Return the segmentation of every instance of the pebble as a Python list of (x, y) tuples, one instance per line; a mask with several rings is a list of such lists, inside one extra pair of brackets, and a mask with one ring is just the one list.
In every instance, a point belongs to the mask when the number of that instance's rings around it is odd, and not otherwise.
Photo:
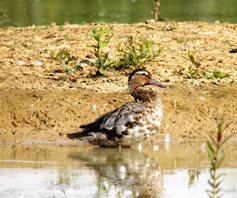
[(43, 62), (39, 60), (34, 60), (36, 61), (31, 61), (31, 64), (35, 66), (42, 66), (43, 64)]
[(16, 65), (21, 66), (25, 65), (25, 61), (21, 60), (16, 60)]

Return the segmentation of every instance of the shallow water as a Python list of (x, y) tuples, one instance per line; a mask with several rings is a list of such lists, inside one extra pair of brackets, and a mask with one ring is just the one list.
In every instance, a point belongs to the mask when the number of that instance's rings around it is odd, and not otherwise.
[[(144, 149), (141, 151), (134, 149), (99, 149), (83, 148), (66, 146), (44, 145), (1, 145), (0, 162), (0, 197), (14, 198), (19, 197), (113, 197), (183, 197), (207, 197), (206, 191), (209, 187), (207, 181), (209, 177), (208, 168), (209, 164), (204, 144), (197, 144), (184, 143), (180, 144), (161, 144), (157, 147)], [(222, 185), (224, 197), (237, 197), (237, 153), (236, 146), (229, 145), (226, 149), (226, 158), (220, 171), (225, 173), (224, 180)]]
[[(103, 21), (113, 23), (125, 23), (144, 22), (145, 20), (153, 18), (152, 14), (151, 14), (153, 7), (152, 1), (142, 0), (118, 0), (114, 1), (108, 0), (71, 0), (67, 1), (63, 0), (37, 0), (32, 1), (24, 0), (2, 0), (0, 3), (0, 26), (20, 26), (41, 25), (48, 25), (52, 23), (56, 23), (60, 25), (67, 23), (79, 24), (83, 23)], [(237, 23), (237, 0), (213, 0), (209, 1), (203, 0), (165, 0), (167, 1), (160, 0), (161, 5), (160, 8), (160, 12), (161, 18), (170, 21), (204, 21), (213, 22), (218, 20), (224, 22), (228, 22)]]

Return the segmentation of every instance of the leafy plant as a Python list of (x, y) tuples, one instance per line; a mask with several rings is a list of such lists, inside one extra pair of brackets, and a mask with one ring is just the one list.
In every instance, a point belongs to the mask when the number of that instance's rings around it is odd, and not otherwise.
[(216, 71), (210, 72), (203, 71), (202, 75), (207, 79), (215, 79), (220, 78), (218, 79), (226, 78), (230, 77), (230, 75), (226, 73), (220, 71)]
[(188, 50), (187, 55), (187, 59), (192, 63), (188, 68), (187, 70), (183, 69), (182, 70), (182, 71), (177, 72), (179, 73), (187, 75), (188, 78), (195, 79), (203, 78), (210, 79), (219, 79), (226, 78), (230, 77), (230, 75), (226, 73), (219, 71), (213, 70), (215, 71), (207, 70), (206, 68), (202, 67), (200, 62), (199, 61), (194, 55), (193, 51), (192, 50)]
[(67, 72), (74, 72), (78, 70), (77, 63), (77, 58), (73, 56), (71, 56), (70, 51), (69, 53), (68, 49), (64, 48), (62, 49), (60, 49), (58, 53), (55, 56), (52, 52), (51, 56), (55, 59), (59, 61), (61, 66), (62, 66), (64, 71)]
[(210, 175), (210, 180), (209, 178), (208, 182), (211, 188), (211, 190), (207, 190), (207, 192), (210, 198), (217, 198), (221, 197), (220, 193), (223, 174), (218, 174), (218, 170), (220, 167), (224, 159), (225, 155), (224, 155), (222, 150), (223, 146), (234, 134), (231, 135), (225, 138), (223, 138), (223, 133), (226, 127), (224, 127), (223, 122), (218, 125), (218, 130), (216, 135), (211, 133), (208, 134), (209, 137), (207, 141), (207, 145), (209, 158), (211, 167), (210, 167), (209, 171)]
[(131, 35), (127, 40), (127, 41), (121, 44), (120, 45), (118, 50), (119, 54), (119, 58), (118, 65), (119, 68), (125, 68), (130, 66), (134, 66), (136, 68), (145, 63), (152, 61), (161, 53), (163, 48), (159, 46), (158, 48), (155, 47), (153, 42), (149, 39), (145, 38), (135, 38)]
[(103, 52), (102, 49), (106, 47), (109, 43), (112, 37), (113, 37), (112, 28), (113, 27), (98, 27), (94, 28), (89, 31), (89, 35), (96, 40), (96, 44), (91, 45), (88, 47), (92, 47), (94, 52), (95, 58), (96, 56), (96, 62), (92, 65), (96, 67), (97, 67), (97, 75), (103, 75), (106, 69), (112, 66), (114, 63), (109, 56), (109, 53), (107, 52)]

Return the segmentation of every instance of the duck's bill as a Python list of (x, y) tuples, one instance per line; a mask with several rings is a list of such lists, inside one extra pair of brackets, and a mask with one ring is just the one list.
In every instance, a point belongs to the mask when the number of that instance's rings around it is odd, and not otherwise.
[(153, 79), (150, 81), (150, 85), (154, 85), (162, 88), (166, 88), (166, 86), (159, 82)]

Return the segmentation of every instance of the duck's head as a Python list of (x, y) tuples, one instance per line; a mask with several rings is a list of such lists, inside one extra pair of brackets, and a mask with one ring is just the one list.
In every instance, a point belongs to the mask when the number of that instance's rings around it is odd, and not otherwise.
[(135, 69), (130, 75), (128, 81), (128, 85), (131, 92), (134, 92), (137, 88), (142, 87), (148, 85), (154, 85), (163, 88), (165, 88), (165, 85), (162, 84), (154, 79), (149, 71), (142, 69)]

